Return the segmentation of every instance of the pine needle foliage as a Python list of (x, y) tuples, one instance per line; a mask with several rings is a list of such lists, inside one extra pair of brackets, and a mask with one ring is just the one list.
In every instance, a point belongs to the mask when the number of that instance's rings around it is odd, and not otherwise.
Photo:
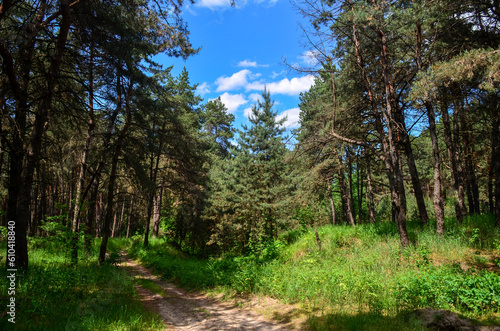
[(284, 119), (277, 120), (277, 111), (273, 110), (274, 101), (272, 101), (269, 91), (264, 90), (261, 101), (254, 105), (249, 119), (251, 127), (244, 126), (239, 132), (238, 146), (232, 150), (232, 156), (223, 160), (212, 169), (209, 201), (210, 207), (206, 209), (205, 217), (213, 224), (211, 239), (208, 244), (216, 245), (221, 251), (226, 252), (230, 251), (239, 252), (261, 251), (264, 243), (278, 235), (278, 228), (277, 224), (279, 199), (282, 192), (282, 185), (286, 170), (284, 159), (286, 149), (282, 136)]

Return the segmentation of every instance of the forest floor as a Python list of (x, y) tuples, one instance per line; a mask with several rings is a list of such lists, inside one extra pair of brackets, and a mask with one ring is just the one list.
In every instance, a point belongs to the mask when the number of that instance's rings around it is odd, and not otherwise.
[(219, 296), (211, 297), (207, 294), (196, 292), (189, 292), (161, 279), (153, 274), (149, 270), (128, 257), (125, 252), (122, 252), (120, 265), (125, 268), (137, 284), (136, 289), (145, 307), (160, 315), (164, 321), (165, 329), (170, 330), (261, 330), (265, 331), (299, 329), (304, 329), (306, 318), (302, 309), (295, 306), (282, 304), (275, 299), (255, 296), (251, 296), (234, 298), (228, 301), (224, 300)]

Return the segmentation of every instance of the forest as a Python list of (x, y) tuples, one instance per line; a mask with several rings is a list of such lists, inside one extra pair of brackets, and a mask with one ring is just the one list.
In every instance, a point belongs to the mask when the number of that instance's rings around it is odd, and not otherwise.
[[(189, 41), (190, 32), (181, 15), (183, 0), (4, 0), (0, 5), (0, 261), (4, 265), (0, 287), (0, 325), (12, 328), (13, 318), (21, 329), (162, 329), (161, 323), (137, 304), (124, 313), (120, 303), (134, 291), (134, 282), (115, 265), (123, 251), (163, 277), (189, 289), (267, 295), (291, 304), (300, 304), (307, 321), (298, 328), (324, 330), (419, 330), (407, 313), (422, 308), (446, 309), (486, 325), (500, 325), (500, 3), (496, 0), (371, 0), (298, 0), (291, 3), (309, 24), (302, 27), (308, 47), (321, 65), (313, 69), (293, 66), (293, 70), (315, 74), (315, 84), (300, 96), (300, 127), (288, 132), (279, 118), (271, 92), (266, 88), (252, 108), (249, 125), (234, 126), (234, 117), (219, 98), (206, 101), (198, 95), (186, 69), (178, 76), (153, 60), (159, 54), (186, 59), (204, 50)], [(94, 320), (77, 308), (83, 302), (102, 302), (101, 293), (107, 293), (106, 309), (93, 309), (105, 315)], [(45, 304), (68, 301), (68, 311), (54, 322)], [(124, 284), (122, 292), (108, 292), (120, 282)], [(12, 301), (17, 305), (14, 313), (8, 306)]]

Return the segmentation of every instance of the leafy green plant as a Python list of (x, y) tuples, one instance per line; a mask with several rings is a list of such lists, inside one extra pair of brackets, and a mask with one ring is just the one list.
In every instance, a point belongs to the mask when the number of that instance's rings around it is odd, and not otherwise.
[(472, 233), (469, 239), (469, 244), (473, 246), (476, 246), (480, 244), (480, 240), (481, 238), (480, 233), (480, 229), (478, 228), (474, 228), (472, 231)]
[(417, 251), (420, 256), (421, 260), (417, 260), (417, 266), (421, 267), (423, 266), (427, 266), (430, 264), (430, 260), (429, 256), (430, 252), (426, 245), (425, 244), (421, 244), (418, 249)]
[(466, 273), (462, 272), (458, 269), (451, 267), (438, 269), (434, 267), (430, 267), (424, 272), (417, 275), (409, 275), (404, 277), (400, 280), (396, 290), (398, 294), (398, 299), (404, 307), (413, 308), (424, 308), (428, 307), (450, 309), (465, 313), (471, 313), (475, 315), (488, 311), (496, 313), (500, 311), (499, 305), (500, 299), (500, 275), (490, 272), (482, 272), (478, 274)]

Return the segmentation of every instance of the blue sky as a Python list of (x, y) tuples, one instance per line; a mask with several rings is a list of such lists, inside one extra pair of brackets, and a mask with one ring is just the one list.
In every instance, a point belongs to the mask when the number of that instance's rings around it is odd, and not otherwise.
[(289, 64), (307, 65), (313, 60), (305, 48), (301, 46), (301, 32), (298, 23), (302, 18), (288, 0), (236, 0), (236, 6), (231, 8), (229, 0), (202, 0), (193, 5), (184, 6), (183, 18), (187, 22), (191, 41), (194, 47), (202, 47), (200, 53), (189, 58), (185, 61), (164, 56), (157, 57), (157, 61), (166, 66), (174, 65), (174, 75), (180, 73), (185, 66), (188, 71), (192, 84), (198, 84), (198, 94), (204, 98), (204, 102), (220, 96), (228, 111), (236, 116), (235, 127), (239, 129), (242, 123), (246, 123), (249, 110), (259, 97), (265, 85), (275, 101), (275, 109), (281, 117), (286, 115), (288, 119), (285, 124), (288, 129), (298, 126), (298, 105), (300, 92), (307, 91), (313, 83), (313, 76), (292, 71), (283, 62), (284, 57)]

